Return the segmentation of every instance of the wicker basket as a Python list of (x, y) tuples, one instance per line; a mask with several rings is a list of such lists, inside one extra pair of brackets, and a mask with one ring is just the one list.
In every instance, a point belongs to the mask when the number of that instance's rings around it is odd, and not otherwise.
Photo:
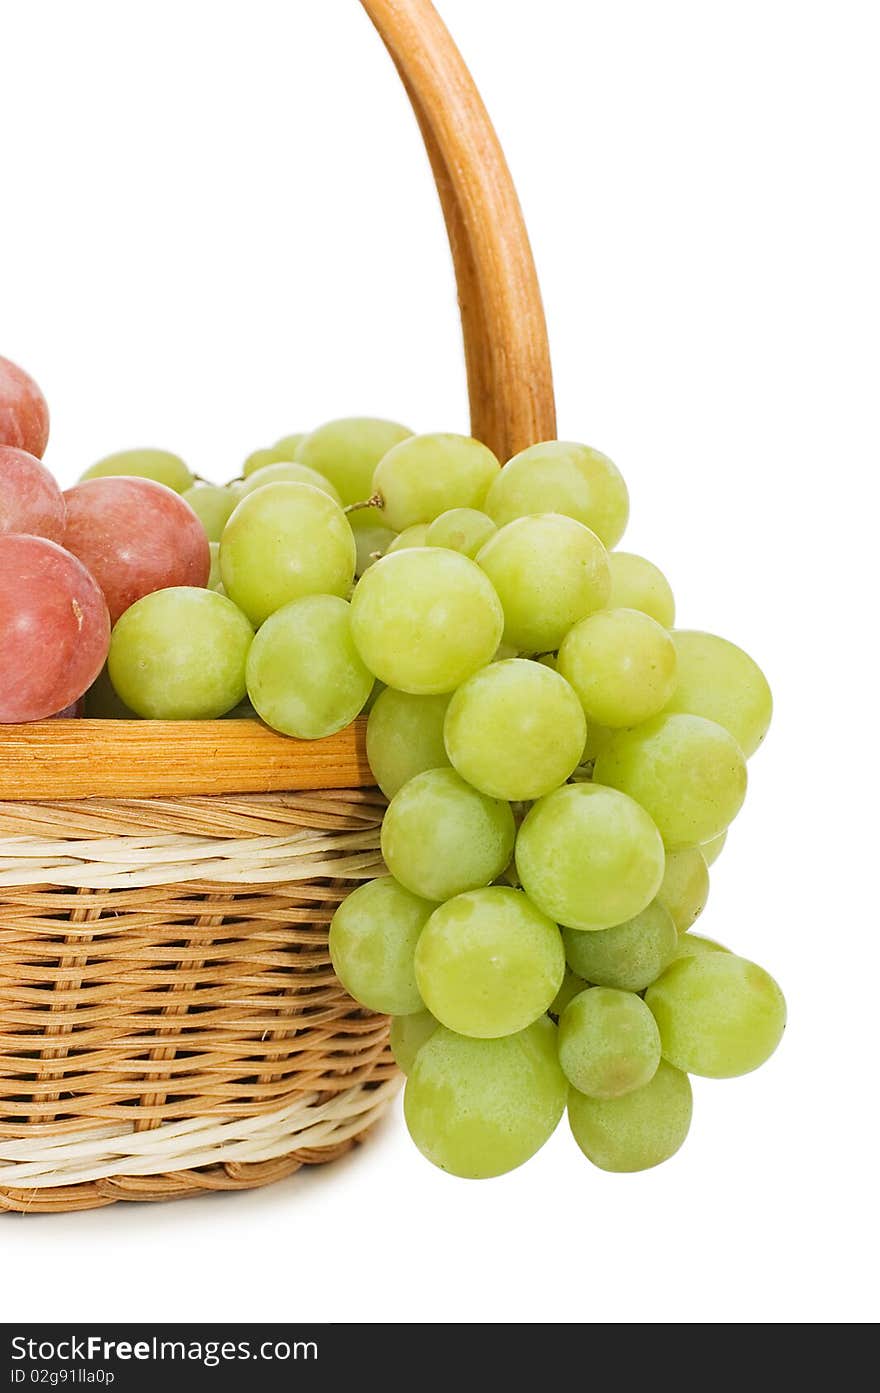
[[(123, 1199), (155, 1200), (261, 1185), (345, 1153), (385, 1110), (400, 1083), (387, 1044), (388, 1022), (351, 1002), (333, 975), (326, 937), (332, 910), (353, 884), (381, 872), (379, 834), (384, 802), (372, 785), (360, 722), (333, 738), (311, 743), (286, 739), (253, 722), (152, 723), (80, 720), (0, 728), (0, 1211), (42, 1212), (92, 1208)], [(461, 305), (473, 431), (503, 458), (556, 432), (544, 313), (522, 216), (495, 133), (460, 56), (428, 0), (361, 0), (397, 65), (423, 134), (447, 222)]]

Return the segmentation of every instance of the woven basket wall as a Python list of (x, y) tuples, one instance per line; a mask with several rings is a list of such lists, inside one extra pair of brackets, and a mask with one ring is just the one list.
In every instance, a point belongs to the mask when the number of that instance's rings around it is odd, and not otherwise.
[[(378, 844), (384, 801), (374, 788), (364, 750), (364, 722), (318, 743), (289, 740), (254, 722), (155, 723), (80, 720), (0, 727), (0, 1211), (40, 1212), (92, 1208), (123, 1199), (158, 1200), (264, 1184), (346, 1152), (385, 1111), (400, 1083), (388, 1046), (388, 1021), (358, 1007), (339, 986), (330, 963), (326, 930), (335, 907), (355, 884), (383, 872)], [(497, 138), (467, 70), (429, 0), (361, 0), (395, 61), (422, 130), (448, 227), (461, 305), (473, 433), (503, 458), (556, 432), (544, 313), (522, 216)]]

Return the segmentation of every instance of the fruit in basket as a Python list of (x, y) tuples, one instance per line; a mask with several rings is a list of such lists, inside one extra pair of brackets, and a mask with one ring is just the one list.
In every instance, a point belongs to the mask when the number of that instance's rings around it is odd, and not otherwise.
[(492, 585), (478, 565), (461, 554), (439, 548), (418, 547), (387, 555), (362, 576), (352, 598), (352, 631), (363, 660), (374, 675), (389, 686), (416, 695), (438, 694), (452, 691), (492, 658), (502, 638), (503, 616), (501, 605)]
[(652, 901), (662, 882), (665, 860), (661, 836), (647, 812), (632, 797), (596, 783), (566, 784), (535, 803), (521, 826), (516, 845), (516, 868), (524, 889), (539, 907), (564, 926), (585, 931), (608, 929), (639, 914)]
[(727, 1078), (747, 1073), (762, 1065), (777, 1047), (785, 1027), (786, 1013), (784, 998), (774, 979), (762, 968), (732, 953), (709, 951), (676, 960), (647, 991), (645, 999), (658, 1023), (664, 1057), (681, 1069), (712, 1078)]
[(389, 876), (364, 883), (348, 896), (334, 917), (330, 935), (330, 952), (335, 970), (346, 989), (371, 1009), (403, 1016), (423, 1012), (424, 1006), (416, 980), (415, 952), (420, 936), (436, 905), (412, 892)]
[(263, 466), (250, 472), (239, 487), (238, 493), (239, 499), (270, 483), (281, 482), (295, 482), (309, 484), (328, 494), (337, 504), (341, 504), (340, 496), (329, 480), (308, 466), (294, 461), (277, 461)]
[(611, 581), (609, 608), (624, 608), (637, 610), (648, 615), (666, 628), (671, 628), (675, 619), (675, 600), (669, 583), (664, 575), (654, 563), (636, 554), (614, 551), (608, 553)]
[(388, 524), (398, 532), (420, 523), (429, 524), (451, 509), (480, 509), (500, 469), (499, 461), (488, 448), (472, 438), (449, 434), (410, 436), (387, 452), (378, 464), (372, 478), (371, 493), (382, 500), (382, 508)]
[(3, 677), (0, 686), (0, 723), (36, 721), (49, 718), (77, 701), (96, 679), (106, 659), (111, 631), (106, 603), (97, 583), (78, 559), (51, 540), (20, 534), (0, 535), (0, 634), (3, 638)]
[(22, 369), (6, 358), (0, 356), (0, 446), (13, 446), (41, 459), (45, 451), (49, 433), (49, 413), (45, 398), (34, 380)]
[(375, 418), (347, 418), (326, 423), (307, 435), (299, 443), (295, 455), (297, 461), (307, 465), (330, 481), (346, 505), (365, 501), (371, 497), (373, 477), (376, 467), (389, 450), (412, 434), (409, 429), (397, 423)]
[(731, 733), (748, 759), (754, 753), (765, 737), (772, 715), (772, 696), (766, 679), (757, 664), (739, 647), (725, 639), (703, 632), (679, 630), (672, 634), (677, 656), (677, 677), (675, 689), (665, 707), (668, 712), (676, 712), (705, 717), (716, 722)]
[(450, 700), (447, 694), (420, 696), (385, 688), (378, 696), (369, 714), (366, 736), (367, 756), (375, 779), (384, 794), (390, 799), (415, 775), (450, 764), (444, 741), (444, 723)]
[(226, 592), (257, 627), (284, 605), (308, 595), (327, 594), (347, 598), (355, 574), (356, 548), (353, 533), (340, 506), (328, 494), (305, 483), (275, 482), (257, 490), (241, 500), (229, 520), (221, 537), (220, 556), (221, 578)]
[(469, 786), (451, 767), (424, 772), (409, 780), (390, 802), (382, 828), (382, 852), (389, 870), (406, 887), (427, 899), (445, 901), (461, 893), (487, 885), (502, 874), (510, 861), (515, 835), (514, 818), (508, 803), (487, 797)]
[(603, 1099), (618, 1098), (648, 1084), (656, 1073), (661, 1057), (660, 1036), (654, 1016), (637, 994), (609, 987), (594, 986), (576, 995), (565, 1008), (559, 1020), (559, 1057), (562, 1068), (573, 1087), (589, 1097)]
[(229, 599), (205, 588), (174, 587), (152, 592), (130, 606), (114, 627), (107, 666), (113, 687), (123, 703), (140, 717), (151, 719), (190, 720), (218, 718), (239, 704), (246, 695), (246, 665), (254, 631), (246, 616)]
[(593, 984), (616, 988), (629, 992), (641, 992), (656, 980), (677, 954), (679, 938), (675, 924), (667, 908), (656, 898), (634, 917), (604, 930), (587, 932), (566, 928), (563, 933), (568, 965), (580, 978)]
[(500, 528), (517, 518), (548, 512), (563, 514), (579, 521), (597, 535), (607, 548), (614, 547), (624, 533), (629, 515), (629, 499), (625, 482), (613, 462), (599, 451), (579, 444), (552, 441), (537, 444), (521, 452), (506, 464), (490, 489), (485, 506), (486, 511)]
[(564, 948), (558, 926), (532, 904), (525, 894), (510, 887), (491, 886), (461, 894), (435, 909), (420, 935), (415, 953), (415, 976), (424, 1004), (440, 1023), (460, 1034), (481, 1038), (494, 1038), (514, 1034), (544, 1015), (557, 995), (565, 970)]
[(503, 1174), (526, 1162), (551, 1137), (566, 1107), (568, 1085), (557, 1058), (556, 1027), (545, 1017), (514, 1035), (493, 1039), (472, 1039), (439, 1026), (419, 1048), (405, 1089), (404, 1108), (408, 1128), (418, 1148), (438, 1167), (463, 1178), (487, 1178)]
[(696, 715), (661, 715), (631, 729), (616, 733), (597, 757), (593, 780), (628, 793), (652, 816), (669, 851), (691, 846), (710, 840), (726, 828), (739, 812), (745, 797), (747, 777), (744, 755), (729, 732), (714, 722)]
[(16, 447), (0, 444), (0, 534), (19, 533), (40, 536), (59, 543), (63, 542), (66, 517), (66, 507), (61, 490), (51, 474), (36, 457)]
[(652, 618), (634, 609), (607, 609), (591, 615), (570, 628), (559, 649), (557, 671), (570, 683), (582, 704), (587, 720), (608, 728), (629, 727), (641, 724), (664, 708), (674, 692), (676, 684), (676, 648), (668, 632)]
[(263, 623), (251, 647), (247, 664), (247, 690), (256, 712), (275, 730), (304, 739), (314, 739), (329, 735), (350, 724), (362, 709), (373, 687), (373, 677), (363, 663), (352, 640), (348, 602), (336, 596), (311, 594), (280, 608)]
[(232, 488), (198, 482), (181, 495), (201, 521), (210, 542), (219, 542), (225, 524), (240, 499), (238, 494)]
[(148, 479), (165, 486), (178, 493), (184, 493), (195, 484), (194, 477), (185, 462), (178, 456), (165, 450), (149, 448), (139, 448), (117, 452), (103, 458), (85, 470), (81, 476), (81, 481), (109, 477), (132, 477)]
[(169, 488), (145, 478), (111, 477), (83, 481), (64, 493), (67, 509), (65, 546), (83, 562), (103, 589), (113, 623), (136, 601), (149, 593), (172, 586), (204, 586), (209, 579), (211, 559), (209, 545), (203, 526), (188, 504)]
[(598, 1099), (573, 1089), (568, 1100), (569, 1123), (575, 1140), (587, 1158), (598, 1168), (612, 1172), (636, 1172), (657, 1166), (675, 1154), (686, 1139), (692, 1117), (692, 1090), (688, 1076), (662, 1058), (655, 1073), (647, 1084), (622, 1096), (610, 1099)]
[(426, 545), (439, 546), (458, 551), (473, 559), (498, 529), (493, 522), (482, 510), (466, 507), (454, 507), (436, 517), (427, 527), (424, 539)]
[(556, 650), (574, 624), (607, 604), (610, 588), (607, 551), (596, 535), (577, 521), (554, 512), (519, 518), (501, 528), (478, 553), (477, 561), (494, 586), (504, 609), (504, 641), (520, 652), (538, 654)]
[(580, 761), (586, 736), (586, 724), (576, 694), (561, 675), (539, 664), (515, 658), (492, 663), (467, 680), (452, 696), (445, 719), (444, 740), (450, 763), (466, 781), (489, 796), (513, 801), (535, 800), (563, 785)]

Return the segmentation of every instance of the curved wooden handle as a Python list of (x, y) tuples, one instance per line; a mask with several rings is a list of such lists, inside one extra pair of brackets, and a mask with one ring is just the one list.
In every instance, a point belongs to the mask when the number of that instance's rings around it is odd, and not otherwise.
[(467, 67), (430, 0), (361, 0), (393, 59), (410, 98), (423, 135), (445, 217), (456, 273), (467, 366), (472, 434), (491, 447), (503, 462), (530, 445), (556, 436), (555, 403), (545, 317), (531, 247), (514, 185), (494, 128)]

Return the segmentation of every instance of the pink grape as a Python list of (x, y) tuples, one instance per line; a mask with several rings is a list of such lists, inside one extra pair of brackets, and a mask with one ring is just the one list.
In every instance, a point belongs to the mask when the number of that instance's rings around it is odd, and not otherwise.
[(206, 587), (211, 563), (209, 545), (203, 525), (190, 505), (172, 490), (147, 478), (114, 476), (83, 481), (66, 492), (67, 518), (65, 545), (91, 571), (104, 593), (113, 624), (135, 601), (154, 591), (171, 587)]
[(78, 701), (99, 674), (109, 650), (110, 624), (106, 604), (98, 584), (79, 560), (51, 540), (12, 533), (0, 537), (0, 647), (4, 674), (0, 690), (0, 723), (27, 722), (49, 718)]
[(40, 389), (31, 377), (10, 360), (0, 357), (0, 445), (8, 445), (24, 450), (41, 460), (46, 448), (49, 431), (49, 414), (47, 404)]
[(0, 444), (0, 533), (22, 533), (44, 537), (60, 543), (64, 540), (66, 506), (60, 489), (51, 474), (36, 457), (17, 447)]

